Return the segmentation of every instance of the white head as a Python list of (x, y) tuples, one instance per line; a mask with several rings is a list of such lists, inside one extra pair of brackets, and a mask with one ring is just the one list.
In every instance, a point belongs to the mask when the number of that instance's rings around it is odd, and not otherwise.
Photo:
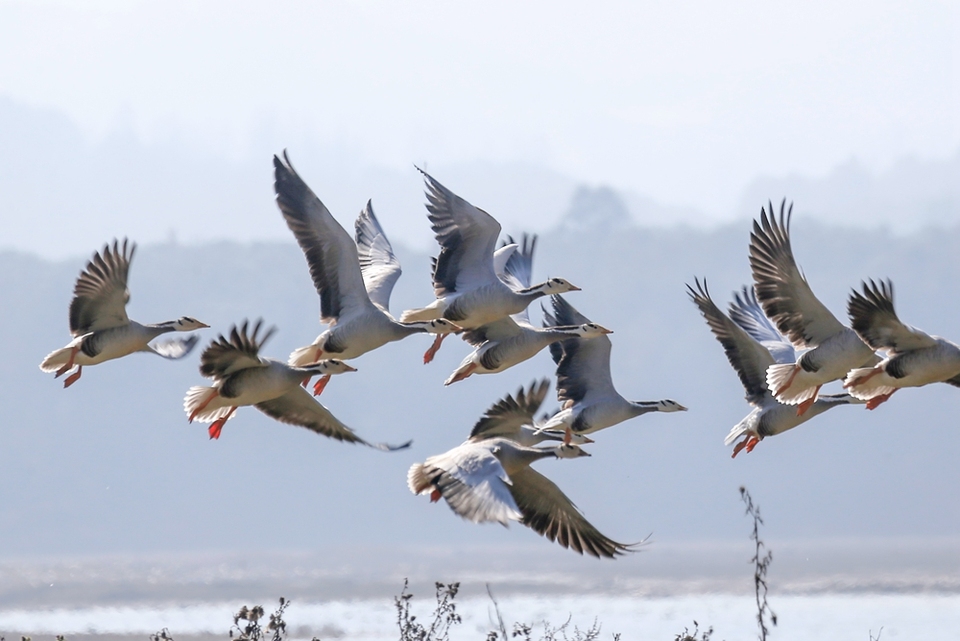
[(338, 359), (325, 359), (309, 367), (308, 369), (314, 370), (317, 375), (331, 375), (357, 371), (355, 368)]
[(607, 334), (612, 334), (613, 331), (591, 322), (579, 326), (572, 331), (582, 338), (595, 338)]
[(657, 401), (657, 411), (662, 412), (668, 412), (687, 411), (686, 407), (670, 399), (666, 399)]
[(569, 458), (588, 457), (592, 455), (582, 449), (578, 445), (572, 444), (564, 443), (556, 447), (554, 451), (557, 457), (562, 459)]
[(174, 331), (191, 331), (199, 329), (208, 328), (208, 325), (193, 318), (184, 316), (173, 322)]
[(445, 319), (436, 319), (425, 322), (423, 326), (426, 332), (430, 334), (443, 335), (462, 332), (463, 328)]
[(579, 291), (582, 289), (561, 278), (550, 278), (542, 284), (539, 288), (540, 291), (547, 295), (560, 294), (572, 291)]

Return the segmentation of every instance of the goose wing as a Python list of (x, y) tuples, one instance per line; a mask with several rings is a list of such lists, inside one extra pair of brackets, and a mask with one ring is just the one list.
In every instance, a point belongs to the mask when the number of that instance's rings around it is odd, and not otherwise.
[(411, 441), (398, 446), (383, 444), (372, 444), (361, 438), (329, 412), (325, 407), (318, 402), (303, 387), (297, 386), (290, 391), (274, 399), (255, 404), (256, 408), (265, 414), (283, 423), (304, 427), (317, 433), (343, 442), (363, 444), (383, 451), (393, 451), (409, 447)]
[[(606, 334), (587, 340), (572, 338), (552, 343), (549, 348), (553, 359), (557, 366), (557, 386), (558, 400), (562, 403), (569, 401), (576, 403), (593, 396), (607, 396), (616, 394), (610, 371), (610, 356), (612, 345)], [(589, 319), (579, 312), (560, 295), (551, 296), (552, 313), (544, 311), (544, 326), (574, 326), (590, 323)]]
[(534, 421), (534, 416), (543, 402), (549, 389), (550, 383), (549, 379), (543, 379), (538, 382), (534, 381), (527, 390), (521, 387), (514, 396), (509, 394), (491, 406), (477, 422), (470, 433), (471, 440), (481, 440), (493, 437), (500, 436), (509, 438), (518, 434), (522, 425), (532, 425)]
[(71, 334), (76, 337), (94, 331), (129, 325), (129, 320), (125, 307), (130, 297), (127, 285), (129, 269), (136, 247), (136, 243), (131, 243), (125, 238), (121, 244), (115, 239), (112, 246), (108, 244), (99, 252), (95, 253), (77, 279), (69, 311), (69, 319)]
[(789, 233), (791, 205), (790, 210), (785, 212), (785, 201), (781, 206), (779, 221), (774, 215), (771, 203), (769, 214), (762, 209), (759, 223), (754, 221), (750, 245), (750, 263), (756, 286), (756, 294), (766, 314), (786, 337), (798, 348), (813, 347), (845, 329), (838, 319), (817, 299), (796, 263), (792, 250)]
[(372, 209), (372, 202), (368, 201), (367, 205), (358, 217), (355, 224), (355, 235), (361, 273), (367, 293), (371, 301), (384, 311), (388, 312), (391, 293), (402, 272), (400, 263), (393, 251), (392, 247)]
[(507, 525), (510, 520), (518, 521), (523, 517), (509, 489), (510, 480), (500, 462), (486, 444), (466, 443), (443, 454), (431, 457), (423, 464), (415, 464), (408, 474), (408, 484), (414, 492), (419, 493), (422, 487), (434, 487), (439, 491), (452, 510), (461, 517), (474, 523), (495, 522)]
[(766, 369), (775, 362), (769, 351), (740, 326), (723, 313), (711, 299), (705, 282), (701, 283), (698, 278), (695, 288), (688, 285), (688, 293), (700, 311), (714, 335), (723, 347), (728, 360), (737, 373), (746, 392), (746, 400), (752, 404), (759, 405), (769, 395), (765, 375)]
[[(530, 288), (532, 280), (532, 274), (533, 254), (536, 246), (537, 236), (524, 233), (520, 244), (515, 243), (512, 237), (508, 236), (503, 246), (516, 245), (516, 250), (510, 253), (503, 267), (502, 272), (498, 270), (498, 277), (514, 291)], [(516, 322), (524, 325), (531, 326), (529, 316), (528, 308), (524, 308), (521, 312), (511, 315)]]
[(274, 155), (275, 179), (275, 191), (277, 195), (277, 203), (289, 228), (293, 233), (306, 258), (313, 281), (321, 300), (321, 323), (333, 323), (342, 315), (352, 315), (361, 313), (372, 305), (366, 289), (360, 267), (357, 245), (314, 193), (298, 175), (285, 152), (283, 160)]
[(893, 283), (889, 281), (862, 283), (863, 294), (855, 290), (851, 293), (848, 303), (848, 311), (852, 326), (865, 343), (875, 350), (890, 350), (896, 353), (937, 345), (936, 340), (924, 332), (901, 323), (895, 311), (893, 301)]
[(792, 344), (784, 338), (766, 316), (756, 297), (754, 289), (743, 285), (742, 291), (734, 294), (734, 301), (730, 303), (729, 310), (730, 319), (768, 350), (776, 363), (795, 363), (797, 358), (797, 353)]
[(436, 296), (474, 288), (497, 281), (493, 260), (495, 246), (501, 230), (500, 224), (490, 215), (459, 197), (421, 170), (425, 178), (428, 216), (441, 250), (436, 262), (433, 278)]
[(199, 339), (198, 334), (193, 334), (183, 338), (174, 338), (159, 342), (151, 346), (148, 346), (150, 350), (166, 359), (177, 360), (185, 357), (192, 351)]
[(605, 536), (589, 523), (571, 501), (554, 483), (532, 468), (525, 467), (511, 475), (509, 490), (523, 516), (522, 523), (552, 541), (582, 554), (586, 553), (596, 557), (614, 558), (632, 549), (630, 545), (619, 543)]
[(243, 369), (268, 366), (268, 362), (259, 356), (259, 350), (275, 331), (276, 327), (270, 327), (262, 337), (258, 337), (262, 324), (262, 319), (258, 319), (251, 330), (247, 320), (239, 327), (233, 325), (228, 338), (221, 334), (201, 354), (200, 372), (204, 377), (221, 379)]

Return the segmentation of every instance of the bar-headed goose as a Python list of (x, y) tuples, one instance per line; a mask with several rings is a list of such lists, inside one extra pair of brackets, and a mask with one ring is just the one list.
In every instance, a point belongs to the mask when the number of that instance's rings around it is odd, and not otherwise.
[(766, 370), (776, 362), (794, 363), (795, 355), (792, 345), (781, 336), (762, 312), (752, 289), (744, 287), (742, 293), (735, 296), (735, 302), (731, 303), (729, 317), (720, 310), (711, 298), (705, 282), (697, 280), (695, 288), (687, 284), (688, 293), (701, 312), (712, 332), (722, 346), (731, 365), (737, 373), (746, 392), (746, 400), (755, 408), (733, 428), (724, 440), (724, 445), (730, 445), (742, 438), (734, 447), (732, 456), (736, 457), (741, 450), (752, 451), (759, 441), (768, 436), (776, 435), (793, 428), (834, 407), (846, 404), (863, 403), (848, 394), (821, 395), (802, 416), (791, 406), (780, 403), (772, 395), (766, 382)]
[[(539, 383), (535, 381), (525, 391), (522, 387), (513, 395), (508, 395), (491, 406), (477, 422), (470, 434), (470, 442), (478, 442), (491, 438), (501, 437), (508, 438), (523, 446), (531, 447), (545, 441), (565, 441), (565, 434), (563, 430), (539, 430), (533, 417), (542, 404), (549, 389), (550, 383), (548, 379), (542, 379)], [(578, 445), (592, 443), (593, 439), (577, 434), (572, 434), (569, 442)]]
[(779, 220), (775, 217), (771, 203), (768, 211), (762, 208), (760, 221), (754, 221), (750, 245), (750, 262), (756, 288), (756, 295), (766, 314), (798, 350), (805, 350), (794, 363), (780, 363), (771, 365), (766, 374), (768, 386), (779, 401), (791, 405), (799, 405), (798, 411), (801, 415), (813, 404), (823, 384), (843, 378), (851, 369), (876, 363), (878, 359), (853, 330), (845, 326), (817, 299), (796, 263), (792, 250), (789, 232), (792, 204), (788, 211), (785, 200), (781, 204)]
[[(460, 330), (454, 323), (441, 319), (407, 323), (397, 322), (389, 313), (389, 301), (394, 285), (401, 274), (401, 267), (368, 201), (356, 222), (356, 241), (352, 239), (297, 173), (284, 152), (284, 161), (274, 155), (275, 185), (278, 206), (304, 254), (321, 303), (321, 322), (330, 325), (310, 346), (296, 349), (289, 358), (290, 365), (303, 366), (328, 358), (350, 359), (416, 333), (446, 334)], [(328, 379), (321, 379), (314, 390), (318, 395)]]
[(45, 372), (56, 372), (56, 378), (76, 367), (76, 371), (65, 379), (64, 388), (69, 387), (81, 377), (82, 367), (97, 364), (138, 352), (154, 353), (168, 359), (179, 359), (190, 353), (198, 339), (196, 335), (181, 339), (173, 339), (152, 345), (150, 341), (168, 332), (184, 332), (207, 328), (206, 324), (186, 316), (174, 321), (144, 325), (128, 319), (126, 308), (130, 296), (127, 284), (130, 265), (137, 245), (124, 238), (122, 245), (116, 240), (95, 254), (77, 279), (69, 311), (70, 332), (75, 337), (68, 345), (47, 355), (39, 367)]
[[(443, 384), (448, 385), (462, 380), (474, 374), (487, 374), (500, 372), (529, 359), (554, 342), (572, 337), (593, 338), (613, 332), (595, 323), (560, 327), (534, 327), (530, 322), (527, 308), (520, 312), (465, 332), (461, 337), (475, 348)], [(511, 253), (504, 265), (503, 273), (497, 272), (501, 279), (516, 291), (529, 288), (531, 280), (533, 255), (537, 237), (524, 234), (521, 245)], [(507, 244), (513, 244), (512, 239), (508, 237)]]
[(409, 446), (409, 442), (400, 446), (369, 443), (359, 437), (312, 397), (302, 386), (308, 383), (311, 377), (337, 374), (357, 370), (337, 359), (327, 359), (313, 365), (302, 367), (290, 366), (277, 360), (261, 357), (258, 352), (276, 329), (272, 328), (260, 336), (262, 321), (258, 320), (251, 328), (246, 320), (239, 328), (234, 325), (228, 337), (221, 335), (208, 346), (201, 355), (200, 371), (203, 376), (214, 380), (213, 387), (197, 386), (189, 388), (184, 400), (184, 408), (189, 421), (213, 421), (208, 430), (211, 439), (218, 439), (225, 422), (232, 418), (238, 407), (252, 405), (265, 414), (281, 422), (307, 428), (317, 433), (344, 442), (359, 443), (383, 450), (395, 450)]
[[(686, 411), (687, 408), (672, 400), (646, 401), (629, 401), (619, 394), (613, 385), (610, 367), (611, 341), (606, 335), (586, 340), (572, 338), (550, 344), (550, 351), (557, 368), (557, 390), (562, 409), (544, 423), (542, 429), (568, 429), (577, 434), (589, 434), (646, 413)], [(545, 324), (566, 326), (586, 324), (592, 322), (560, 296), (551, 296), (552, 313), (543, 310)]]
[[(598, 557), (612, 558), (632, 550), (632, 546), (615, 542), (602, 534), (586, 520), (569, 498), (551, 481), (530, 467), (533, 462), (545, 458), (575, 458), (589, 455), (578, 446), (565, 442), (551, 447), (537, 448), (522, 445), (509, 436), (497, 436), (498, 432), (516, 436), (517, 414), (527, 414), (530, 403), (523, 399), (526, 409), (513, 408), (508, 397), (493, 407), (475, 428), (471, 439), (457, 447), (412, 466), (407, 475), (408, 486), (414, 494), (428, 494), (434, 503), (443, 497), (452, 510), (464, 519), (475, 523), (498, 522), (506, 526), (511, 521), (517, 521), (566, 548)], [(502, 412), (496, 409), (501, 403), (506, 405)]]
[[(428, 216), (441, 250), (435, 263), (432, 276), (436, 300), (427, 307), (405, 311), (401, 316), (402, 322), (425, 321), (442, 318), (455, 323), (465, 329), (473, 329), (524, 310), (533, 300), (546, 295), (580, 290), (562, 278), (551, 278), (541, 284), (516, 291), (497, 277), (494, 262), (494, 252), (501, 229), (500, 224), (490, 215), (451, 192), (425, 172), (421, 172), (425, 176)], [(434, 344), (424, 357), (428, 362), (439, 348), (445, 336), (436, 337)]]
[(888, 399), (898, 388), (917, 387), (936, 382), (944, 382), (960, 387), (960, 346), (943, 338), (929, 335), (918, 329), (902, 324), (895, 311), (893, 301), (893, 284), (889, 281), (877, 283), (871, 280), (869, 284), (862, 283), (863, 294), (854, 290), (849, 299), (848, 310), (853, 328), (872, 349), (886, 351), (886, 358), (873, 367), (853, 369), (847, 376), (843, 386), (854, 396), (866, 400), (868, 409), (873, 409)]

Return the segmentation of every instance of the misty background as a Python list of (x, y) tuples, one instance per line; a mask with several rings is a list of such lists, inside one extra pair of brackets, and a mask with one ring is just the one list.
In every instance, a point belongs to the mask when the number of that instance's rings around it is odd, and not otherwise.
[[(816, 294), (843, 320), (848, 291), (864, 278), (893, 278), (902, 320), (947, 338), (960, 339), (956, 251), (960, 237), (960, 105), (956, 7), (947, 3), (744, 4), (735, 9), (698, 1), (654, 8), (620, 4), (328, 4), (2, 2), (0, 6), (0, 329), (3, 440), (0, 449), (0, 560), (11, 600), (45, 583), (35, 569), (62, 559), (175, 557), (180, 569), (230, 558), (228, 577), (245, 577), (236, 559), (291, 554), (313, 569), (337, 561), (341, 577), (365, 571), (368, 582), (458, 566), (465, 574), (491, 568), (490, 549), (504, 568), (558, 568), (610, 584), (647, 577), (712, 571), (711, 558), (734, 558), (722, 572), (746, 574), (747, 528), (736, 488), (745, 484), (763, 508), (768, 540), (793, 559), (794, 576), (857, 570), (842, 560), (861, 553), (873, 570), (955, 577), (958, 542), (956, 389), (943, 385), (901, 392), (876, 411), (842, 406), (731, 461), (722, 438), (749, 410), (737, 377), (684, 290), (695, 276), (705, 277), (720, 306), (750, 277), (746, 254), (750, 221), (767, 201), (794, 200), (794, 250)], [(357, 373), (334, 378), (320, 400), (365, 439), (415, 444), (393, 455), (340, 444), (242, 408), (215, 442), (181, 410), (185, 390), (200, 382), (196, 354), (230, 324), (261, 316), (280, 330), (263, 352), (281, 359), (319, 334), (318, 303), (302, 255), (273, 203), (271, 155), (287, 148), (298, 171), (346, 228), (369, 198), (405, 267), (391, 302), (394, 313), (430, 301), (429, 256), (436, 251), (423, 206), (423, 186), (414, 164), (501, 221), (505, 233), (540, 232), (534, 277), (563, 276), (584, 289), (568, 298), (581, 312), (614, 330), (613, 377), (622, 394), (637, 401), (669, 397), (691, 408), (687, 413), (647, 415), (601, 433), (589, 459), (539, 463), (605, 535), (628, 542), (653, 534), (648, 550), (610, 564), (579, 558), (522, 527), (477, 527), (409, 492), (404, 481), (409, 464), (459, 444), (488, 405), (554, 370), (547, 352), (516, 368), (443, 388), (442, 382), (470, 350), (450, 339), (429, 367), (420, 362), (430, 339), (415, 336), (359, 358)], [(92, 368), (68, 391), (36, 367), (44, 355), (68, 342), (67, 308), (75, 278), (95, 249), (125, 235), (141, 244), (130, 273), (130, 317), (150, 323), (190, 314), (212, 325), (191, 357), (177, 363), (139, 354)]]

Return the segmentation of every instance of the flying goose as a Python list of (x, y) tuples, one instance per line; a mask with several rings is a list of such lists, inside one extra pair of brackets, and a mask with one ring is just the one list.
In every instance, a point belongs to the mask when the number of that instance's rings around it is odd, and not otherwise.
[[(490, 409), (475, 430), (470, 440), (446, 452), (411, 466), (407, 476), (408, 486), (414, 494), (428, 494), (434, 503), (443, 497), (454, 512), (466, 520), (476, 523), (498, 522), (506, 526), (511, 521), (517, 521), (566, 548), (598, 557), (612, 558), (632, 550), (633, 546), (616, 542), (606, 537), (587, 521), (566, 495), (551, 481), (530, 467), (533, 462), (545, 458), (575, 458), (589, 455), (578, 446), (565, 442), (555, 446), (540, 448), (524, 446), (509, 437), (499, 436), (500, 432), (515, 434), (516, 410), (498, 411), (500, 404), (512, 405), (508, 396)], [(519, 412), (526, 413), (529, 406)]]
[[(527, 308), (522, 311), (464, 333), (461, 337), (475, 348), (443, 384), (448, 385), (462, 380), (474, 374), (487, 374), (500, 372), (531, 358), (553, 342), (571, 337), (592, 338), (613, 332), (595, 323), (564, 327), (552, 327), (536, 328), (530, 322)], [(516, 291), (529, 287), (531, 280), (533, 254), (536, 244), (536, 235), (530, 237), (524, 234), (521, 245), (507, 259), (502, 273), (498, 272), (500, 278)], [(515, 244), (508, 236), (507, 245)]]
[[(297, 173), (285, 152), (283, 161), (274, 155), (275, 185), (278, 206), (305, 255), (313, 281), (321, 301), (321, 322), (330, 325), (310, 346), (297, 349), (289, 356), (289, 365), (305, 366), (327, 358), (352, 359), (392, 341), (396, 341), (416, 333), (446, 334), (460, 329), (448, 320), (433, 319), (422, 322), (399, 323), (389, 313), (389, 301), (394, 285), (401, 274), (401, 267), (368, 201), (356, 222), (356, 241), (352, 239)], [(313, 391), (319, 395), (329, 378), (321, 378)]]
[(410, 442), (397, 446), (369, 443), (359, 437), (312, 397), (301, 385), (306, 385), (311, 377), (357, 371), (338, 359), (326, 359), (316, 364), (304, 367), (290, 366), (279, 361), (259, 356), (259, 350), (275, 331), (273, 327), (260, 336), (262, 321), (258, 320), (251, 329), (245, 320), (240, 327), (234, 326), (227, 337), (221, 335), (208, 346), (201, 355), (200, 371), (203, 376), (214, 380), (214, 386), (194, 386), (189, 389), (184, 400), (184, 408), (189, 421), (213, 421), (208, 430), (211, 439), (218, 439), (225, 422), (232, 418), (238, 407), (252, 405), (265, 414), (281, 422), (299, 426), (340, 441), (359, 443), (383, 450), (395, 450), (409, 446)]
[[(477, 442), (496, 437), (508, 438), (522, 446), (531, 447), (548, 440), (555, 441), (565, 441), (565, 434), (563, 430), (538, 430), (533, 418), (546, 397), (550, 383), (548, 379), (543, 379), (538, 382), (534, 381), (525, 391), (522, 387), (513, 395), (508, 395), (490, 407), (476, 423), (470, 434), (469, 442)], [(592, 443), (593, 439), (577, 434), (572, 434), (570, 442), (577, 445)]]
[(802, 415), (815, 401), (822, 385), (842, 378), (853, 368), (875, 364), (878, 360), (871, 349), (849, 328), (843, 325), (816, 297), (796, 263), (792, 250), (789, 233), (792, 205), (787, 210), (785, 200), (781, 204), (779, 220), (775, 217), (771, 203), (768, 212), (762, 208), (760, 222), (754, 221), (750, 245), (750, 262), (756, 289), (756, 295), (765, 313), (798, 350), (805, 350), (794, 363), (775, 363), (768, 368), (765, 376), (769, 387), (779, 402), (799, 406), (797, 412)]
[[(497, 277), (494, 261), (494, 252), (501, 229), (500, 225), (493, 217), (454, 194), (426, 173), (421, 171), (425, 178), (428, 216), (441, 250), (434, 264), (433, 281), (436, 300), (427, 307), (405, 311), (400, 317), (403, 322), (425, 321), (441, 318), (446, 319), (465, 329), (473, 329), (524, 310), (533, 300), (546, 295), (580, 290), (562, 278), (551, 278), (541, 284), (516, 291)], [(425, 363), (431, 361), (446, 335), (438, 335), (433, 345), (424, 356)]]
[(918, 329), (902, 324), (895, 311), (893, 301), (893, 284), (889, 281), (877, 283), (871, 280), (869, 284), (862, 283), (863, 294), (854, 290), (849, 297), (848, 310), (853, 328), (871, 349), (886, 351), (886, 357), (873, 367), (852, 369), (847, 376), (843, 386), (854, 396), (866, 400), (868, 409), (873, 409), (888, 399), (898, 388), (917, 387), (936, 382), (944, 382), (960, 387), (960, 346), (943, 338), (929, 335)]
[(67, 346), (49, 353), (40, 365), (42, 372), (55, 372), (57, 378), (76, 367), (76, 371), (65, 379), (64, 388), (69, 387), (81, 377), (82, 367), (97, 364), (138, 352), (153, 353), (168, 359), (180, 359), (189, 354), (199, 338), (195, 335), (180, 339), (173, 339), (153, 345), (149, 342), (165, 333), (194, 331), (209, 326), (186, 315), (177, 320), (144, 326), (128, 318), (126, 308), (130, 296), (127, 284), (130, 265), (137, 245), (124, 239), (122, 245), (116, 240), (95, 254), (78, 277), (69, 309), (70, 332), (74, 338)]
[(782, 337), (764, 315), (752, 289), (745, 287), (730, 306), (729, 317), (720, 310), (711, 298), (706, 283), (697, 279), (695, 288), (687, 285), (689, 295), (700, 311), (714, 335), (723, 347), (730, 364), (737, 373), (746, 392), (746, 400), (755, 408), (733, 428), (724, 440), (724, 445), (730, 445), (743, 437), (734, 447), (731, 457), (735, 457), (742, 449), (750, 453), (761, 439), (789, 430), (838, 405), (863, 403), (848, 394), (820, 395), (805, 413), (799, 414), (790, 406), (778, 402), (769, 391), (765, 375), (768, 368), (776, 362), (795, 362), (795, 354), (792, 345)]
[[(615, 390), (610, 371), (610, 356), (612, 345), (608, 337), (601, 336), (587, 340), (572, 338), (550, 344), (550, 351), (557, 368), (557, 390), (562, 409), (544, 423), (540, 429), (569, 429), (575, 434), (589, 434), (649, 412), (667, 412), (686, 411), (687, 408), (672, 400), (646, 401), (628, 401)], [(552, 314), (544, 309), (545, 324), (566, 326), (586, 324), (592, 322), (560, 296), (551, 296)]]

